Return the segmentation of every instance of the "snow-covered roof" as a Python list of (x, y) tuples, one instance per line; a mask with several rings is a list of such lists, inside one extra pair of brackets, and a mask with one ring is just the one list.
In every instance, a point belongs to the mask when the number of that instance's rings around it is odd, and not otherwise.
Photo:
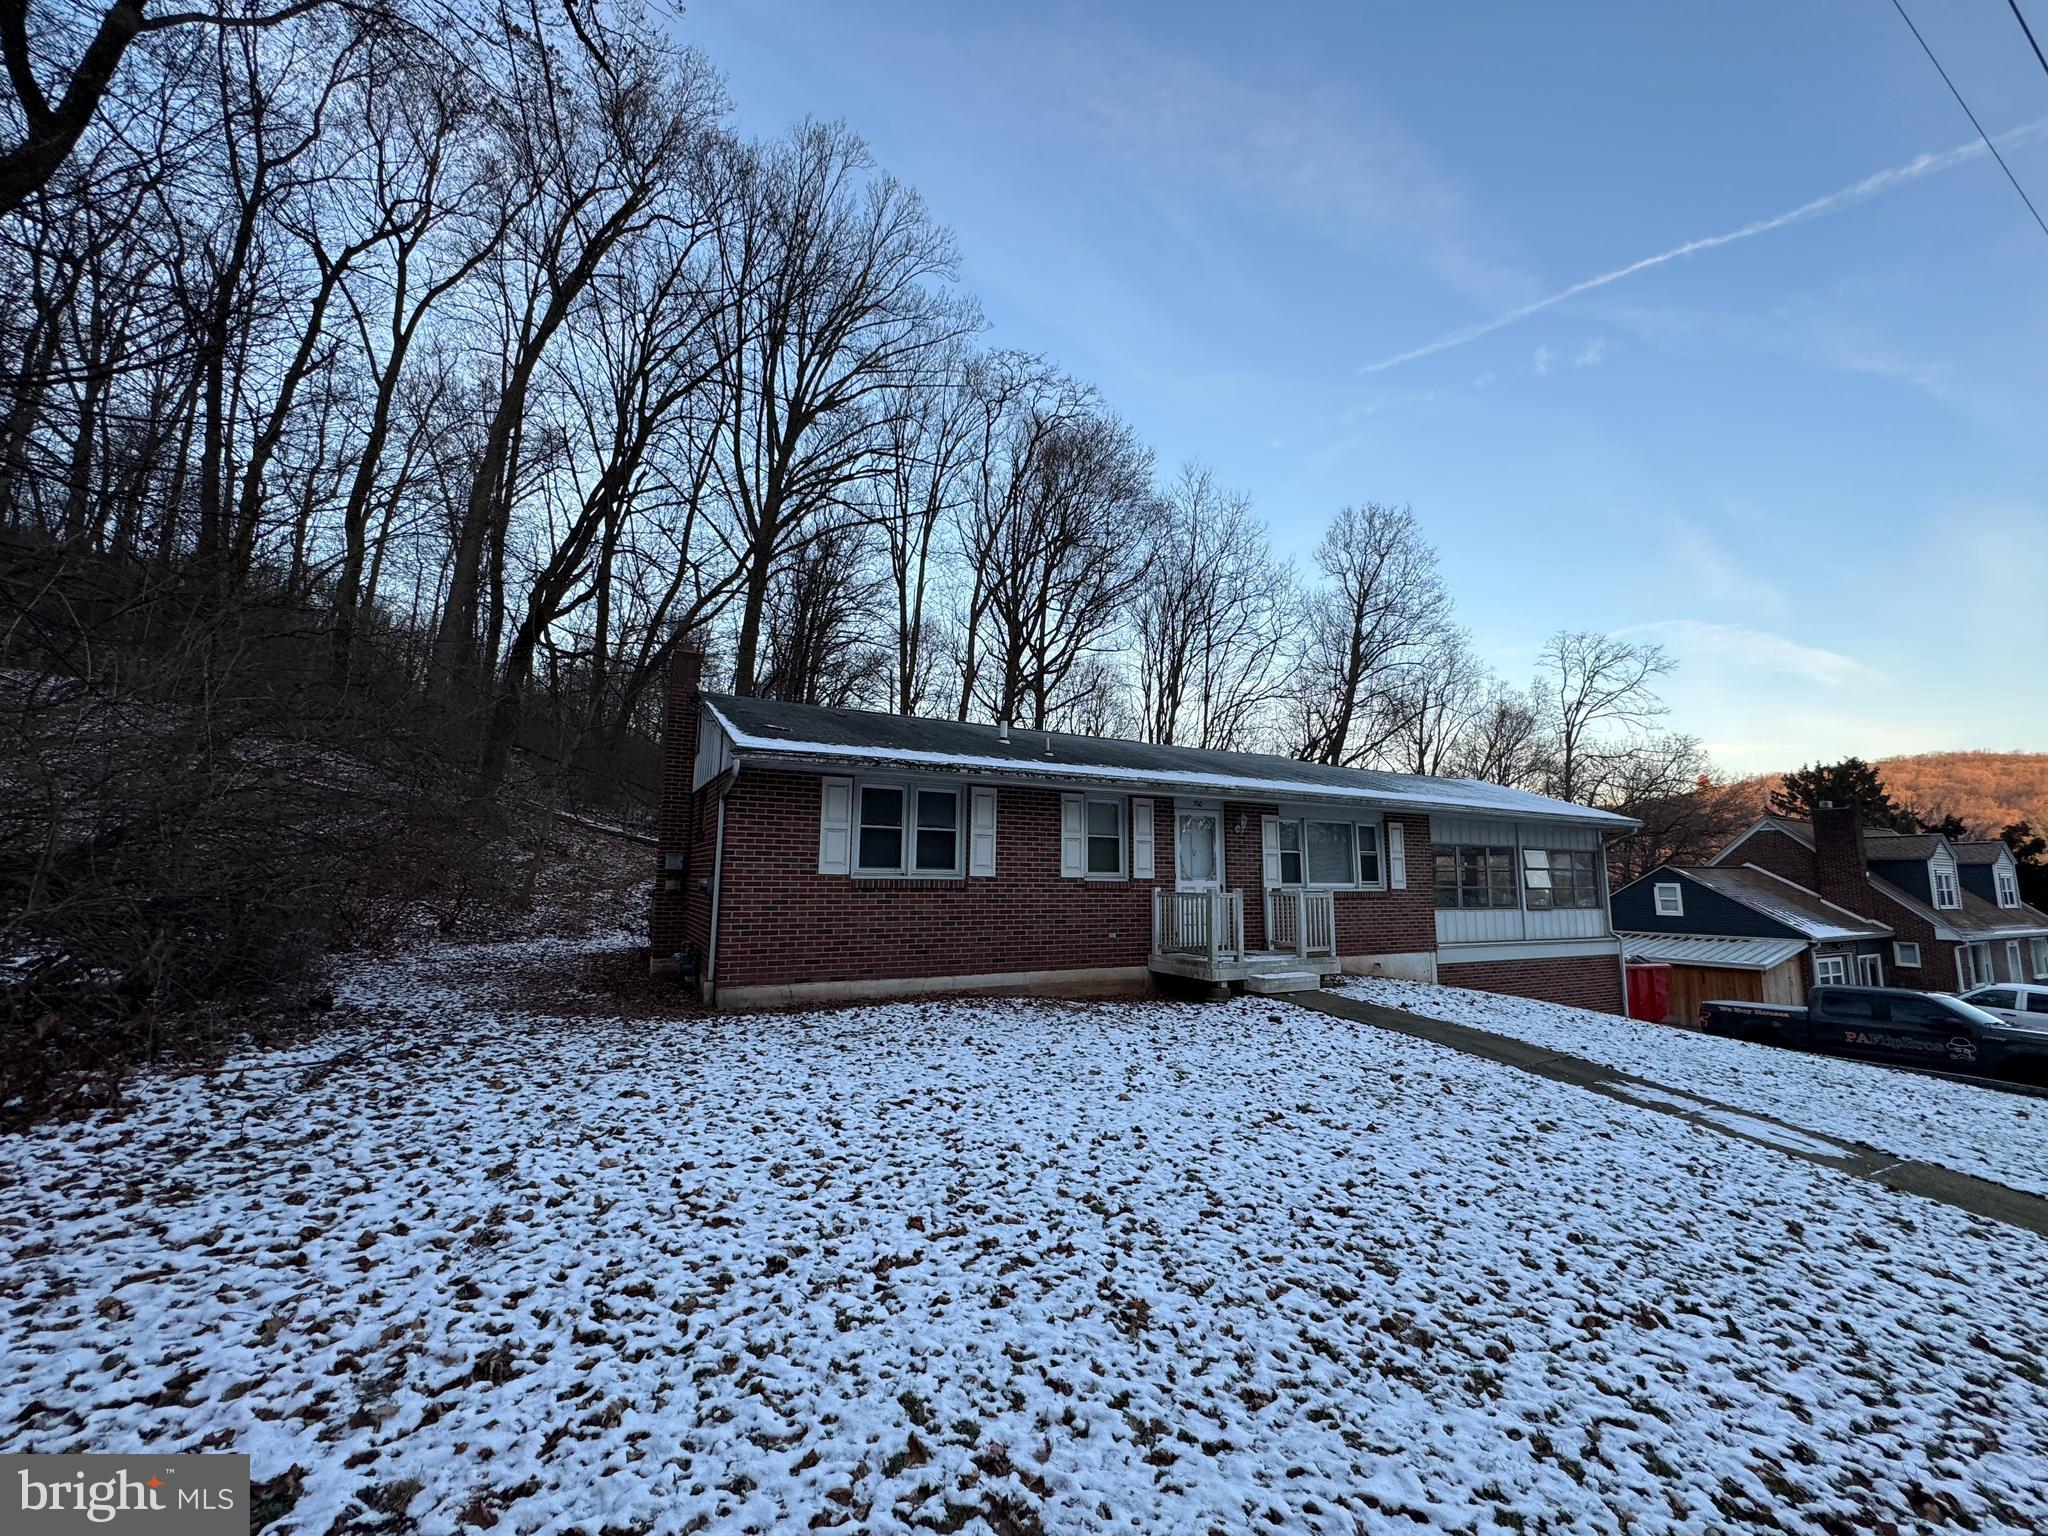
[(1892, 928), (1831, 902), (1809, 890), (1757, 866), (1748, 865), (1732, 868), (1723, 866), (1685, 869), (1678, 872), (1818, 942), (1890, 936)]
[(1648, 961), (1711, 968), (1766, 971), (1805, 950), (1807, 939), (1625, 933), (1621, 936), (1624, 958), (1629, 961)]
[(730, 740), (739, 759), (809, 767), (894, 767), (948, 770), (1013, 781), (1103, 786), (1275, 800), (1329, 800), (1382, 808), (1577, 823), (1619, 833), (1640, 825), (1631, 818), (1491, 783), (1313, 764), (1274, 755), (1212, 750), (1013, 727), (1006, 741), (992, 725), (707, 694), (702, 701)]

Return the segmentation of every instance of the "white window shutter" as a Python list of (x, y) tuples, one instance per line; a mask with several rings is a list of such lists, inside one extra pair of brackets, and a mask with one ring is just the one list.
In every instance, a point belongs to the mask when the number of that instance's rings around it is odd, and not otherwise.
[(1279, 817), (1268, 815), (1262, 818), (1262, 847), (1263, 884), (1266, 889), (1278, 888), (1282, 883), (1282, 875), (1278, 832)]
[(1084, 799), (1083, 795), (1070, 793), (1061, 795), (1061, 833), (1060, 872), (1063, 877), (1084, 877), (1086, 868), (1085, 853), (1085, 822)]
[(1138, 798), (1131, 801), (1131, 834), (1132, 838), (1131, 871), (1133, 879), (1151, 879), (1154, 875), (1154, 801), (1148, 798)]
[(851, 847), (853, 780), (842, 777), (826, 777), (822, 781), (818, 871), (822, 874), (849, 874), (851, 867)]
[(1386, 881), (1389, 889), (1405, 889), (1407, 884), (1405, 857), (1405, 827), (1400, 823), (1389, 820), (1385, 825), (1385, 839)]
[(976, 787), (970, 791), (970, 844), (969, 871), (970, 876), (991, 877), (996, 873), (996, 790), (991, 787)]

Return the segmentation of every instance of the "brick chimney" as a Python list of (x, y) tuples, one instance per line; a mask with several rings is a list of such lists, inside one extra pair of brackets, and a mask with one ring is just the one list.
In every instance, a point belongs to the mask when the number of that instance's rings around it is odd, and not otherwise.
[(650, 971), (656, 974), (672, 973), (675, 955), (684, 947), (689, 888), (692, 876), (688, 863), (694, 828), (692, 784), (699, 728), (699, 689), (705, 654), (693, 640), (680, 640), (672, 653), (666, 682), (662, 742), (662, 783), (657, 819), (658, 859), (650, 917)]
[(1871, 915), (1876, 905), (1869, 882), (1860, 811), (1855, 805), (1841, 806), (1825, 801), (1815, 808), (1812, 819), (1816, 865), (1816, 890), (1825, 899), (1866, 917)]

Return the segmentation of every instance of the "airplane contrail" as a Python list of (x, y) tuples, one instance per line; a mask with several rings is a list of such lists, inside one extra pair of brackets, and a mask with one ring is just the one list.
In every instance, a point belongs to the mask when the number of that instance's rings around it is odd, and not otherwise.
[[(1362, 373), (1376, 373), (1469, 343), (1586, 292), (1601, 288), (1653, 267), (1832, 212), (1841, 207), (1868, 198), (1895, 185), (1932, 175), (1986, 153), (1985, 142), (1979, 139), (1943, 152), (1925, 153), (1904, 164), (1874, 173), (1850, 186), (1812, 200), (1785, 213), (1753, 221), (1734, 230), (1697, 239), (1580, 282), (1491, 319), (1446, 334), (1417, 347), (1360, 368)], [(2048, 122), (2048, 117), (2022, 125), (1999, 138), (2001, 145), (2022, 142), (2040, 135)]]

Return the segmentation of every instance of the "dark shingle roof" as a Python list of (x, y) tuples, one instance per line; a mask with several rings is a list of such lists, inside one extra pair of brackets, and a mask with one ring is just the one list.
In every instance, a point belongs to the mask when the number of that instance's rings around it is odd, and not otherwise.
[(2009, 856), (2010, 850), (2002, 841), (1980, 841), (1955, 842), (1951, 845), (1959, 864), (1970, 865), (1991, 865), (1997, 863), (2002, 856)]
[(1876, 833), (1866, 830), (1864, 848), (1867, 859), (1878, 862), (1925, 862), (1945, 845), (1945, 839), (1937, 834), (1916, 834)]
[(1064, 783), (1125, 784), (1186, 793), (1278, 799), (1350, 800), (1392, 808), (1575, 822), (1618, 832), (1639, 825), (1630, 818), (1480, 781), (1323, 766), (1267, 754), (1229, 752), (1017, 728), (1003, 742), (994, 726), (705, 693), (704, 702), (726, 731), (739, 757), (813, 766), (876, 764), (972, 772), (998, 778)]

